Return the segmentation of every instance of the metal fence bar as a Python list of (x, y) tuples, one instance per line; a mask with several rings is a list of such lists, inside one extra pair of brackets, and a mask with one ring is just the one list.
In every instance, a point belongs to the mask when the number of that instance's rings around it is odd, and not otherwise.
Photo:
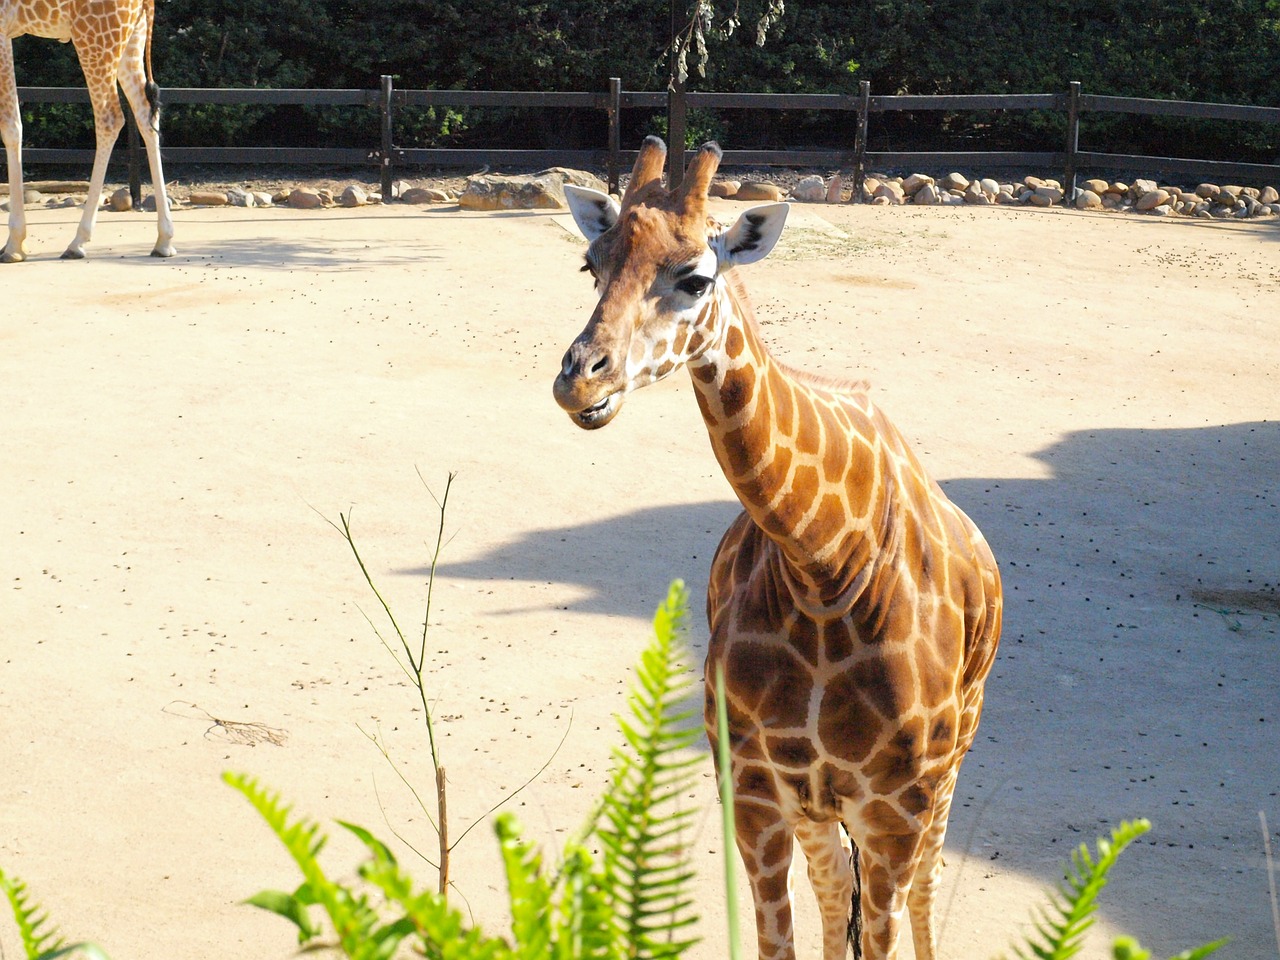
[(607, 106), (608, 128), (608, 157), (607, 166), (608, 188), (611, 194), (618, 194), (620, 171), (619, 157), (621, 146), (621, 79), (610, 78)]
[(1075, 196), (1078, 150), (1081, 83), (1072, 80), (1067, 96), (1067, 123), (1063, 189), (1065, 202), (1069, 203), (1073, 201)]
[(940, 110), (1000, 110), (1061, 109), (1063, 97), (1059, 94), (997, 94), (993, 95), (899, 95), (877, 96), (871, 98), (870, 109), (874, 112)]

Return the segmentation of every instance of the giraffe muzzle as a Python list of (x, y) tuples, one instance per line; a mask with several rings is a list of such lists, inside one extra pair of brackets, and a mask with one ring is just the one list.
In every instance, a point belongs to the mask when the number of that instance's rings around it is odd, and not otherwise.
[(556, 378), (553, 389), (555, 399), (577, 425), (584, 429), (598, 429), (611, 421), (621, 407), (625, 393), (625, 385), (617, 382), (615, 372), (619, 367), (608, 351), (592, 348), (584, 341), (576, 341), (565, 354), (560, 372)]

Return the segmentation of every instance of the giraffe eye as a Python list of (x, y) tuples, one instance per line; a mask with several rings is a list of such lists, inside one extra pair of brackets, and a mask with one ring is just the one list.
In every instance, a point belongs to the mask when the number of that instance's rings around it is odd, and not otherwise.
[(701, 276), (693, 275), (680, 280), (676, 285), (676, 289), (695, 299), (704, 295), (712, 285), (713, 279)]

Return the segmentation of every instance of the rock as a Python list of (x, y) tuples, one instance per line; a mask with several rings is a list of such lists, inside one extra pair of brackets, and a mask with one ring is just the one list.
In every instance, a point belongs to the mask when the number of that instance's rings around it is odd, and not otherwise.
[(988, 198), (982, 189), (980, 182), (975, 180), (971, 182), (963, 191), (962, 198), (965, 203), (973, 205), (982, 205), (990, 202)]
[(536, 173), (534, 177), (550, 176), (559, 178), (562, 185), (565, 183), (596, 190), (602, 193), (608, 193), (608, 185), (598, 177), (588, 172), (572, 168), (558, 167), (550, 167)]
[(273, 204), (288, 204), (291, 191), (288, 190), (280, 190), (272, 194), (271, 199)]
[(1000, 186), (998, 182), (991, 178), (984, 178), (979, 181), (980, 190), (990, 199), (993, 199), (999, 191)]
[(251, 196), (254, 198), (256, 206), (271, 206), (273, 203), (273, 198), (271, 194), (264, 191), (251, 191)]
[(969, 186), (970, 181), (960, 173), (953, 172), (948, 174), (939, 181), (943, 188), (947, 190), (963, 190)]
[(1217, 185), (1210, 183), (1201, 183), (1195, 189), (1195, 193), (1198, 197), (1209, 200), (1215, 200), (1219, 193), (1219, 189)]
[(1241, 195), (1243, 188), (1237, 185), (1224, 185), (1220, 187), (1219, 194), (1224, 203), (1227, 197), (1231, 197), (1233, 199), (1237, 198)]
[(841, 174), (837, 172), (831, 178), (827, 186), (826, 203), (841, 203), (843, 198), (842, 183), (842, 178)]
[[(1062, 190), (1046, 181), (1044, 185), (1036, 188), (1032, 198), (1032, 202), (1040, 206), (1050, 206), (1062, 202), (1064, 195)], [(1035, 197), (1040, 197), (1047, 201), (1042, 203), (1036, 201)]]
[(1083, 189), (1093, 193), (1099, 197), (1108, 191), (1111, 185), (1105, 180), (1097, 178), (1085, 180), (1082, 185)]
[(563, 181), (557, 175), (509, 176), (486, 174), (468, 178), (466, 186), (458, 201), (464, 209), (483, 210), (539, 209), (562, 209), (566, 206), (563, 194)]
[(359, 186), (354, 184), (346, 186), (340, 196), (339, 201), (343, 207), (352, 208), (367, 205), (368, 201), (368, 196), (365, 190)]
[(1033, 205), (1040, 207), (1047, 207), (1052, 206), (1054, 202), (1051, 198), (1051, 194), (1047, 192), (1043, 192), (1047, 188), (1038, 188), (1031, 193), (1028, 201)]
[(783, 190), (775, 184), (768, 182), (757, 182), (749, 181), (742, 183), (735, 197), (738, 200), (758, 202), (763, 201), (780, 201), (784, 199)]
[(1021, 201), (1015, 196), (1012, 185), (1002, 185), (1000, 190), (995, 199), (996, 204), (1017, 204)]
[(1084, 189), (1078, 192), (1075, 201), (1075, 208), (1082, 210), (1095, 210), (1103, 208), (1103, 202), (1099, 193), (1091, 189)]
[(1170, 216), (1173, 212), (1172, 208), (1167, 203), (1156, 206), (1149, 211), (1151, 215), (1160, 216)]
[(232, 188), (227, 191), (227, 195), (230, 205), (249, 208), (256, 206), (256, 198), (249, 192), (240, 188)]
[(301, 209), (316, 209), (325, 205), (320, 192), (304, 187), (299, 187), (294, 189), (288, 194), (286, 202), (291, 207)]
[(401, 202), (412, 204), (444, 203), (452, 202), (453, 198), (446, 192), (435, 188), (409, 187), (398, 196)]
[(1136, 200), (1135, 209), (1145, 212), (1154, 210), (1157, 206), (1165, 204), (1170, 198), (1169, 192), (1158, 188), (1145, 192)]
[(810, 175), (801, 179), (791, 191), (791, 199), (803, 202), (825, 202), (827, 197), (827, 187), (823, 177), (815, 175)]
[(870, 201), (874, 205), (880, 205), (882, 206), (891, 204), (891, 200), (887, 196), (877, 195)]
[(875, 192), (881, 184), (881, 180), (873, 176), (868, 176), (863, 179), (860, 198), (863, 202), (869, 202), (874, 196)]
[(929, 182), (918, 186), (911, 195), (913, 203), (923, 205), (930, 205), (940, 203), (940, 192), (933, 182)]
[(1158, 189), (1158, 185), (1155, 181), (1143, 179), (1137, 179), (1130, 187), (1129, 193), (1132, 198), (1136, 200), (1146, 194), (1153, 192)]
[(718, 181), (711, 184), (708, 189), (708, 196), (713, 197), (728, 198), (735, 197), (741, 186), (741, 182), (736, 180), (727, 180), (725, 181)]
[(909, 197), (912, 197), (925, 186), (932, 186), (935, 182), (934, 178), (923, 174), (914, 173), (907, 177), (902, 183), (904, 194)]
[(1039, 187), (1045, 185), (1043, 180), (1041, 178), (1029, 175), (1022, 180), (1023, 185), (1030, 190), (1034, 190)]
[(107, 208), (112, 211), (117, 212), (125, 212), (133, 209), (133, 205), (131, 193), (129, 187), (122, 187), (112, 192), (107, 201)]
[(1267, 204), (1272, 204), (1280, 201), (1280, 194), (1274, 186), (1266, 186), (1260, 192), (1258, 198), (1259, 202)]
[(188, 198), (189, 202), (193, 205), (202, 206), (223, 206), (228, 205), (229, 199), (226, 193), (211, 191), (193, 191)]
[(902, 184), (893, 180), (889, 180), (881, 184), (876, 190), (873, 196), (877, 199), (884, 197), (889, 203), (896, 204), (900, 204), (905, 202), (905, 193), (904, 195)]

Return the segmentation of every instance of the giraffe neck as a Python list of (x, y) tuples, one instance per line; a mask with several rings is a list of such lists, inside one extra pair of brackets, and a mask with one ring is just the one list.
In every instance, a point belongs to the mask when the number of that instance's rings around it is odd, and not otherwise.
[(718, 312), (715, 343), (688, 365), (717, 460), (748, 514), (781, 551), (794, 593), (807, 594), (816, 606), (828, 609), (849, 604), (872, 574), (873, 562), (892, 538), (889, 501), (893, 494), (885, 438), (892, 430), (861, 391), (841, 391), (778, 363), (770, 354), (760, 336), (747, 294), (731, 269), (709, 308)]

